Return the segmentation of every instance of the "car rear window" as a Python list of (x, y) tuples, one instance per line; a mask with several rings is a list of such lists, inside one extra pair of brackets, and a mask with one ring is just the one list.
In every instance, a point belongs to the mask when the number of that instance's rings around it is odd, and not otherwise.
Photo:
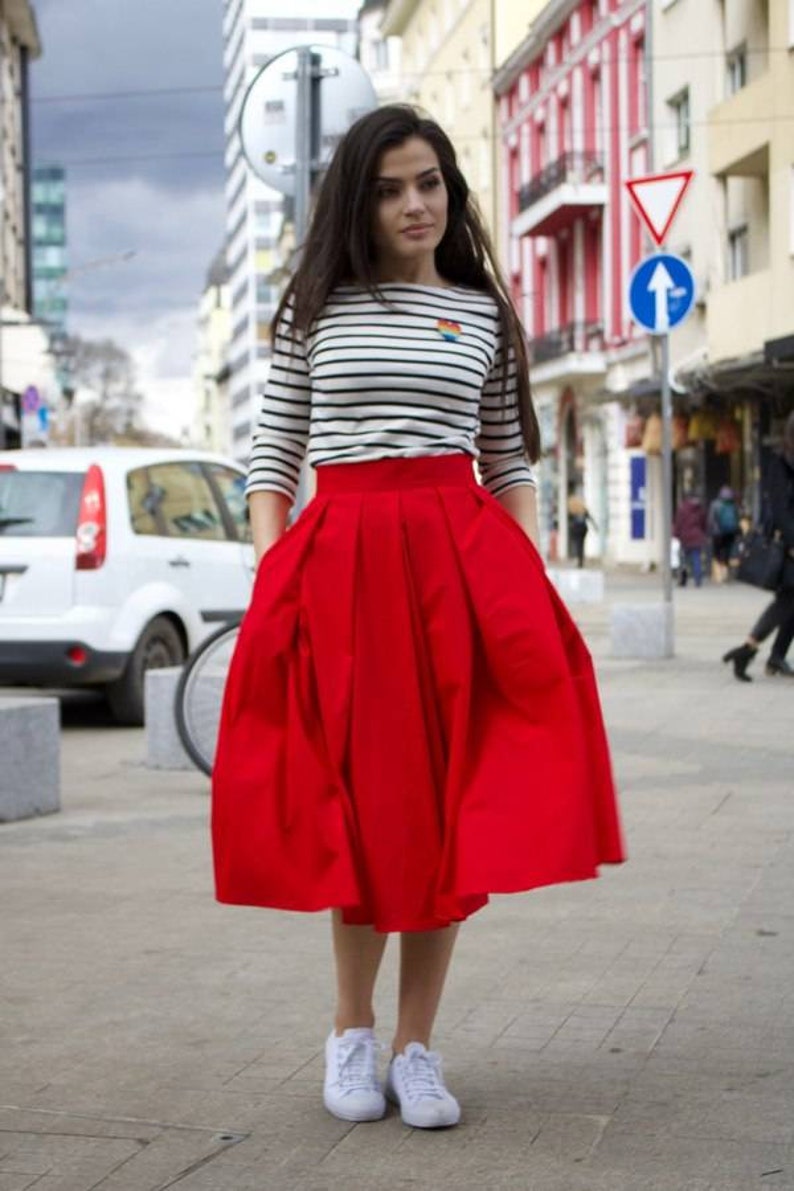
[(0, 536), (13, 537), (72, 537), (76, 529), (84, 477), (82, 473), (17, 470), (0, 470)]

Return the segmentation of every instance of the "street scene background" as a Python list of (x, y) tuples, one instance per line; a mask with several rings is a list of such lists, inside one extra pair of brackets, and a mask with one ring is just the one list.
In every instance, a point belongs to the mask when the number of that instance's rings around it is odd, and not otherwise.
[[(554, 1191), (731, 1191), (794, 1186), (793, 697), (787, 661), (768, 670), (766, 645), (742, 683), (720, 658), (743, 642), (771, 594), (737, 581), (744, 543), (769, 524), (770, 479), (794, 401), (794, 7), (782, 0), (295, 0), (287, 12), (270, 0), (0, 1), (0, 1017), (0, 1191), (268, 1191), (453, 1187)], [(450, 133), (527, 332), (543, 452), (537, 466), (541, 553), (594, 654), (621, 796), (630, 860), (597, 880), (494, 901), (465, 926), (437, 1031), (447, 1076), (465, 1111), (460, 1129), (432, 1136), (399, 1123), (349, 1126), (323, 1112), (321, 1093), (331, 957), (327, 918), (223, 908), (212, 900), (207, 781), (180, 753), (170, 714), (145, 721), (142, 691), (149, 668), (172, 675), (221, 620), (241, 614), (251, 584), (251, 546), (240, 489), (271, 356), (270, 323), (296, 253), (296, 206), (254, 173), (238, 125), (248, 87), (278, 52), (304, 44), (340, 48), (369, 74), (378, 102), (418, 103)], [(31, 618), (39, 615), (36, 649), (60, 649), (71, 608), (50, 569), (33, 597), (17, 598), (25, 573), (67, 558), (71, 577), (104, 567), (104, 531), (78, 539), (86, 500), (101, 500), (116, 517), (111, 456), (152, 448), (171, 507), (147, 504), (152, 488), (124, 487), (144, 571), (179, 586), (184, 625), (151, 610), (122, 643), (75, 635), (66, 662), (31, 663)], [(669, 361), (630, 301), (631, 277), (661, 246), (676, 262), (667, 278), (691, 277), (692, 307), (669, 335)], [(25, 538), (13, 485), (29, 468), (56, 477), (74, 447), (86, 486), (58, 500), (35, 496), (32, 521), (74, 510), (74, 525)], [(679, 199), (642, 218), (626, 182), (680, 178)], [(650, 317), (667, 320), (666, 280), (649, 269), (637, 301)], [(388, 954), (378, 1007), (385, 1037), (394, 1017), (395, 956)], [(69, 669), (96, 666), (97, 679), (66, 690)], [(187, 580), (201, 561), (201, 595)]]

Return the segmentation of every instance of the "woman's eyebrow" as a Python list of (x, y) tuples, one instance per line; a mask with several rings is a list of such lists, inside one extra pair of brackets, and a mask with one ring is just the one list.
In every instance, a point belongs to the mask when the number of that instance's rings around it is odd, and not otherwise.
[[(439, 173), (439, 167), (430, 167), (416, 175), (417, 180), (421, 179), (431, 174)], [(375, 181), (382, 182), (396, 183), (398, 184), (403, 182), (403, 178), (398, 178), (386, 176), (378, 176)]]

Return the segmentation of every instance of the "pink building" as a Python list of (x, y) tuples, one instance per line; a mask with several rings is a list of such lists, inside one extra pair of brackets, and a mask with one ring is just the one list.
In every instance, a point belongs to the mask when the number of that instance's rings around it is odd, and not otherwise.
[(532, 342), (534, 394), (544, 434), (545, 457), (541, 470), (541, 516), (547, 543), (562, 556), (568, 553), (566, 504), (570, 494), (581, 492), (599, 529), (588, 535), (587, 554), (643, 563), (656, 557), (658, 530), (653, 493), (658, 482), (653, 459), (634, 465), (624, 446), (627, 399), (652, 373), (647, 339), (630, 322), (626, 298), (628, 275), (648, 249), (624, 188), (626, 178), (650, 172), (644, 0), (550, 0), (530, 28), (529, 34), (495, 77), (502, 142), (503, 225), (508, 243), (502, 245), (514, 296)]

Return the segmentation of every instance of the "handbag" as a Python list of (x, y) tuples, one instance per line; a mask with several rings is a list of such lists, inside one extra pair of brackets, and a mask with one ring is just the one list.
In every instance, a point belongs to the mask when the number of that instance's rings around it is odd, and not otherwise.
[(784, 545), (778, 536), (771, 536), (756, 528), (750, 531), (741, 541), (739, 547), (739, 562), (736, 574), (738, 580), (769, 591), (776, 591), (781, 584), (786, 556)]

